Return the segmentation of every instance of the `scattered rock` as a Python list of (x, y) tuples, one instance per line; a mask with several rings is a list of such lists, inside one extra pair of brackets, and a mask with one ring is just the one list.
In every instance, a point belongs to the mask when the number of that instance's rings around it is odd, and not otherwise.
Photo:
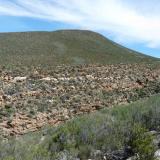
[[(77, 115), (90, 113), (105, 107), (110, 107), (116, 104), (124, 104), (135, 101), (138, 99), (146, 97), (160, 92), (160, 70), (156, 68), (154, 69), (148, 68), (151, 66), (131, 64), (133, 65), (125, 65), (122, 64), (118, 65), (96, 65), (62, 66), (58, 66), (51, 70), (43, 70), (39, 68), (35, 68), (32, 70), (28, 70), (29, 74), (25, 76), (23, 72), (9, 71), (7, 69), (1, 72), (0, 79), (1, 90), (0, 93), (0, 103), (1, 113), (6, 113), (6, 106), (11, 106), (7, 111), (8, 116), (2, 115), (0, 119), (3, 123), (0, 123), (0, 129), (2, 129), (5, 135), (23, 134), (28, 132), (37, 130), (47, 124), (56, 125), (63, 123), (67, 120)], [(157, 137), (154, 142), (159, 145), (159, 138)], [(12, 115), (12, 122), (7, 124), (10, 119)]]

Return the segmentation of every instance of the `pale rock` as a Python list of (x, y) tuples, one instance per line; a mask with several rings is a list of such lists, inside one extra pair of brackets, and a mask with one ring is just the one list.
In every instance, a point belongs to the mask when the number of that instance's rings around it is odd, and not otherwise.
[(154, 155), (154, 157), (157, 159), (155, 160), (160, 160), (160, 149), (156, 151)]
[(18, 82), (22, 82), (26, 80), (28, 78), (26, 77), (15, 77), (13, 80), (14, 83)]
[(45, 81), (51, 81), (53, 79), (49, 77), (45, 77), (40, 80)]

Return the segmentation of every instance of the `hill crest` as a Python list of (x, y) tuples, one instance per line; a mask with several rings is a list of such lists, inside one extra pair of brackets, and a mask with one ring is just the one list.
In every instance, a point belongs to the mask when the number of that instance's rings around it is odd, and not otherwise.
[(148, 63), (157, 61), (158, 59), (145, 55), (124, 47), (106, 38), (98, 33), (86, 30), (58, 30), (60, 31), (46, 32), (30, 32), (4, 33), (0, 33), (0, 63), (3, 65), (21, 65), (28, 66), (32, 65), (36, 66), (40, 65), (45, 66), (50, 66), (66, 64), (70, 65), (75, 64), (102, 64), (133, 63)]

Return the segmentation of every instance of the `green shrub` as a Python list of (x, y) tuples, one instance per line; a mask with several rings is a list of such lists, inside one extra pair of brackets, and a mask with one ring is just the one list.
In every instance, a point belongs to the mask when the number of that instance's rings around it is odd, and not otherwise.
[(133, 129), (131, 134), (132, 134), (129, 144), (136, 155), (137, 153), (140, 159), (141, 160), (153, 160), (154, 154), (156, 150), (153, 144), (153, 139), (152, 135), (151, 135), (147, 133), (149, 131), (146, 128), (139, 124), (135, 124), (133, 127)]

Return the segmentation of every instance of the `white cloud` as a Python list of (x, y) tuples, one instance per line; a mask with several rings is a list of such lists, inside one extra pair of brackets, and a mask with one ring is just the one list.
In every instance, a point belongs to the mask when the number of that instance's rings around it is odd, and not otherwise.
[(160, 48), (160, 0), (140, 0), (103, 0), (4, 0), (0, 0), (0, 15), (21, 16), (40, 18), (51, 21), (57, 21), (76, 25), (81, 28), (85, 28), (92, 29), (98, 31), (106, 31), (112, 33), (115, 39), (124, 43), (129, 42), (136, 42), (145, 43), (147, 47), (154, 48)]

